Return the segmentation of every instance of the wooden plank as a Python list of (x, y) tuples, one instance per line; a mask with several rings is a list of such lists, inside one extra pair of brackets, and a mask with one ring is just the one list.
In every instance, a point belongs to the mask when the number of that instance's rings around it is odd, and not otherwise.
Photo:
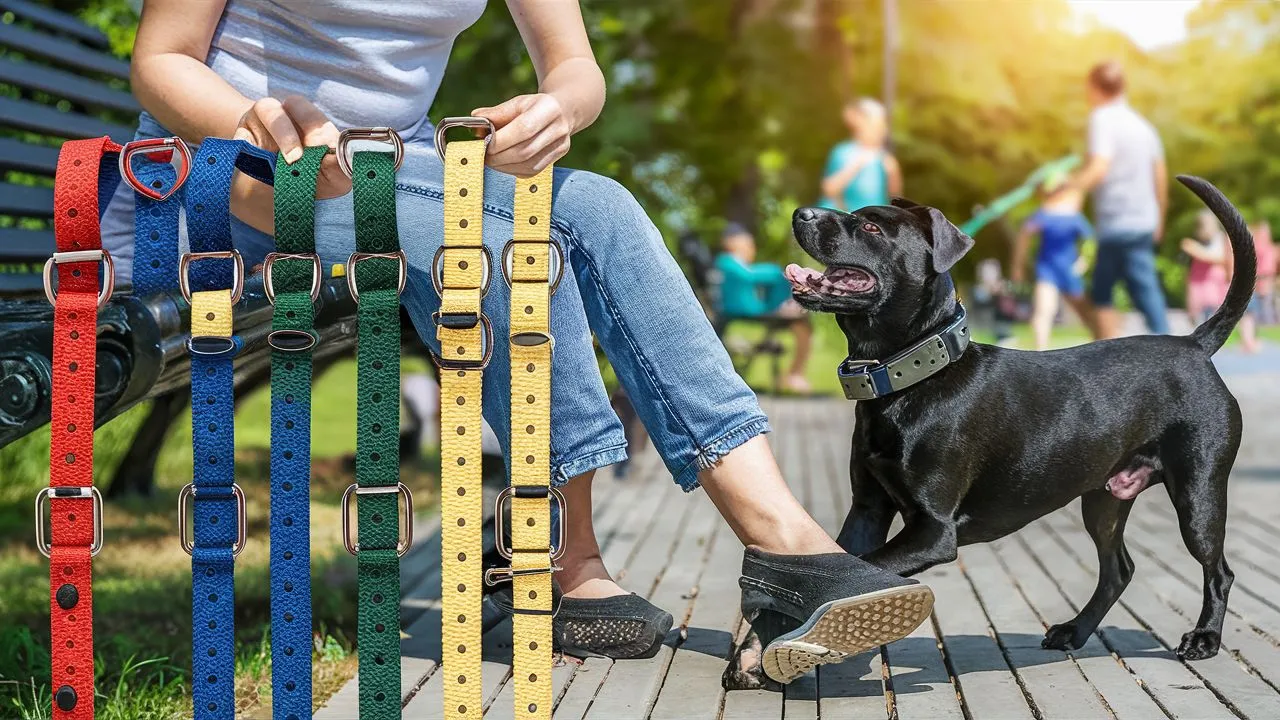
[(15, 61), (6, 57), (0, 57), (0, 81), (21, 88), (39, 91), (80, 104), (131, 113), (140, 112), (142, 108), (130, 93), (111, 88), (99, 81), (75, 73), (30, 62)]
[(0, 97), (0, 125), (44, 134), (59, 138), (77, 139), (110, 136), (116, 143), (124, 143), (132, 139), (134, 133), (133, 129), (76, 113), (60, 111), (53, 107), (30, 101)]
[[(688, 495), (679, 501), (689, 505), (688, 517), (681, 524), (674, 544), (651, 596), (651, 602), (666, 609), (682, 621), (688, 616), (692, 595), (705, 566), (710, 538), (723, 523), (715, 508), (704, 493)], [(669, 637), (667, 642), (652, 659), (616, 661), (608, 677), (601, 686), (594, 702), (586, 717), (590, 720), (642, 720), (648, 717), (656, 701), (672, 657), (674, 637)], [(655, 539), (661, 537), (676, 513), (668, 511), (667, 519), (656, 525)], [(635, 564), (641, 568), (660, 548), (651, 547)]]
[[(939, 650), (932, 622), (925, 622), (907, 637), (889, 645), (885, 649), (895, 708), (901, 720), (924, 720), (948, 718), (962, 720), (964, 716), (956, 691)], [(931, 576), (927, 573), (921, 579), (928, 582)]]
[[(1099, 634), (1105, 646), (1113, 652), (1159, 706), (1165, 714), (1177, 718), (1217, 715), (1221, 710), (1218, 700), (1199, 678), (1184, 665), (1150, 632), (1139, 618), (1122, 602), (1111, 610), (1100, 627)], [(1096, 563), (1083, 562), (1065, 548), (1047, 520), (1041, 520), (1022, 531), (1020, 538), (1045, 567), (1052, 568), (1053, 578), (1074, 607), (1082, 606), (1092, 594), (1097, 579)], [(1136, 582), (1125, 592), (1142, 592)]]
[(53, 188), (19, 185), (8, 183), (0, 183), (0, 214), (24, 217), (49, 218), (53, 216)]
[(0, 228), (0, 263), (13, 262), (33, 262), (42, 265), (53, 253), (56, 249), (55, 237), (51, 230), (25, 230), (13, 228)]
[(86, 24), (75, 16), (26, 0), (0, 0), (0, 10), (8, 10), (20, 19), (75, 38), (91, 45), (105, 49), (109, 47), (109, 40), (103, 32)]
[(578, 667), (571, 680), (556, 706), (554, 716), (556, 720), (582, 720), (593, 701), (601, 684), (606, 680), (614, 661), (603, 658), (588, 658)]
[[(314, 715), (314, 720), (346, 720), (357, 717), (359, 712), (358, 673)], [(411, 697), (428, 681), (436, 667), (435, 661), (417, 658), (402, 658), (401, 669), (401, 697)]]
[(956, 678), (956, 682), (964, 704), (972, 718), (1000, 720), (1031, 720), (1035, 714), (1014, 670), (996, 639), (975, 591), (958, 565), (951, 564), (929, 570), (928, 581), (936, 596), (934, 618), (941, 630), (945, 656)]
[[(1111, 655), (1110, 649), (1104, 646), (1097, 634), (1090, 636), (1084, 647), (1069, 654), (1089, 682), (1102, 697), (1107, 706), (1118, 720), (1163, 718), (1167, 717), (1128, 670)], [(1046, 573), (1029, 551), (1027, 544), (1019, 538), (1007, 538), (992, 545), (1007, 571), (1044, 625), (1050, 626), (1075, 616), (1078, 609), (1069, 604), (1057, 585)]]
[[(0, 137), (0, 171), (11, 170), (53, 177), (56, 170), (59, 148), (27, 143), (11, 138)], [(0, 23), (0, 28), (8, 27)]]
[[(1215, 657), (1186, 665), (1219, 699), (1226, 698), (1241, 716), (1252, 718), (1280, 718), (1280, 698), (1275, 691), (1243, 668), (1227, 653), (1221, 653)], [(1119, 601), (1131, 612), (1137, 615), (1166, 648), (1176, 647), (1183, 632), (1190, 628), (1191, 622), (1167, 604), (1178, 592), (1170, 592), (1180, 582), (1154, 568), (1148, 570), (1137, 557), (1134, 562), (1139, 563), (1135, 578)], [(1078, 559), (1093, 551), (1092, 543), (1082, 529), (1067, 517), (1053, 517), (1049, 525)], [(1126, 531), (1126, 539), (1131, 551), (1135, 548), (1134, 533)], [(1187, 699), (1179, 699), (1179, 706), (1186, 707)], [(1163, 703), (1168, 710), (1170, 703)]]
[(982, 545), (961, 548), (960, 561), (996, 632), (998, 641), (1042, 718), (1048, 720), (1053, 718), (1108, 717), (1109, 713), (1092, 687), (1071, 659), (1057, 651), (1045, 650), (1040, 647), (1045, 627), (1004, 572), (990, 547)]
[(54, 63), (93, 73), (103, 73), (121, 79), (128, 80), (130, 72), (128, 63), (111, 55), (88, 48), (77, 42), (44, 34), (13, 24), (0, 24), (0, 46), (19, 51), (26, 55), (39, 57)]

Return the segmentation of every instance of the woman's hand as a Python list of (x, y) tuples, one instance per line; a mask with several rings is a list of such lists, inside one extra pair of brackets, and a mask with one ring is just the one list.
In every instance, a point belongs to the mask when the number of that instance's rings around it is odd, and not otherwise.
[(490, 120), (497, 129), (488, 147), (486, 162), (492, 169), (522, 177), (535, 175), (568, 153), (574, 125), (562, 103), (552, 94), (540, 93), (515, 97), (495, 107), (474, 109), (472, 115)]
[(334, 124), (311, 101), (299, 96), (291, 96), (282, 101), (270, 97), (257, 100), (241, 118), (235, 133), (235, 138), (246, 140), (265, 150), (282, 153), (286, 162), (292, 163), (301, 158), (304, 146), (327, 146), (332, 150), (322, 161), (317, 184), (317, 199), (327, 199), (344, 195), (352, 189), (351, 180), (341, 171), (335, 155), (339, 134)]

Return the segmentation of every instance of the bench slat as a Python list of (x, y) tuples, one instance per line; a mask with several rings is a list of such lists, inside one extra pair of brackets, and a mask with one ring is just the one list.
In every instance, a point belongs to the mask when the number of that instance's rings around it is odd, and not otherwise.
[(42, 263), (53, 254), (56, 248), (54, 234), (51, 230), (26, 230), (14, 228), (0, 228), (0, 264), (21, 262)]
[(26, 20), (49, 29), (72, 36), (91, 45), (105, 49), (109, 47), (109, 40), (103, 32), (86, 24), (75, 16), (26, 0), (0, 0), (0, 10), (9, 10), (21, 19)]
[(0, 24), (0, 45), (16, 50), (28, 55), (41, 57), (58, 64), (94, 73), (103, 73), (122, 79), (129, 79), (129, 64), (113, 56), (88, 48), (81, 44), (70, 40), (42, 34), (26, 28), (15, 25)]
[(7, 183), (0, 183), (0, 214), (4, 214), (25, 217), (53, 217), (54, 194), (52, 188), (26, 186)]
[(109, 88), (100, 82), (69, 72), (29, 62), (20, 62), (0, 57), (0, 81), (23, 88), (39, 90), (78, 103), (135, 113), (142, 109), (130, 93)]
[(54, 175), (59, 152), (57, 148), (26, 143), (10, 138), (0, 137), (0, 171), (13, 170), (48, 176)]
[(54, 108), (33, 102), (0, 97), (0, 125), (28, 130), (56, 137), (74, 139), (97, 137), (108, 135), (119, 144), (132, 140), (134, 133), (133, 129), (74, 113), (58, 111)]

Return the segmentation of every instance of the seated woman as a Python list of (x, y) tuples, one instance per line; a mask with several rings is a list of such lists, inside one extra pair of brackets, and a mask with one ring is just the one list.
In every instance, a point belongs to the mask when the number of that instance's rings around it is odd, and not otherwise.
[(794, 358), (788, 374), (783, 380), (783, 387), (793, 392), (804, 394), (812, 391), (804, 375), (810, 352), (812, 331), (808, 315), (791, 297), (791, 283), (784, 275), (781, 267), (775, 264), (755, 262), (756, 244), (751, 234), (743, 226), (730, 222), (721, 233), (722, 252), (716, 257), (715, 266), (720, 275), (720, 312), (726, 320), (741, 319), (779, 319), (788, 321), (796, 341)]
[[(872, 607), (923, 588), (844, 553), (792, 496), (764, 436), (770, 427), (753, 394), (738, 376), (656, 228), (626, 188), (598, 174), (556, 168), (551, 236), (563, 249), (572, 277), (552, 298), (551, 315), (557, 345), (552, 370), (552, 475), (574, 510), (567, 513), (567, 550), (556, 578), (565, 597), (555, 625), (617, 615), (619, 602), (647, 621), (637, 637), (598, 636), (594, 645), (574, 650), (618, 657), (656, 653), (672, 617), (619, 587), (602, 561), (591, 520), (591, 481), (596, 470), (624, 459), (626, 441), (593, 358), (594, 331), (675, 481), (688, 491), (702, 486), (747, 549), (743, 573), (756, 580), (746, 618), (768, 616), (778, 648), (828, 615)], [(455, 38), (482, 15), (484, 0), (442, 2), (331, 0), (150, 0), (145, 6), (133, 58), (133, 87), (143, 107), (138, 137), (178, 135), (195, 144), (207, 136), (240, 137), (296, 161), (305, 146), (336, 145), (340, 127), (391, 126), (407, 144), (397, 192), (399, 227), (410, 270), (402, 301), (424, 341), (437, 350), (432, 315), (440, 305), (431, 280), (432, 256), (443, 240), (443, 172), (427, 117)], [(513, 177), (533, 175), (567, 153), (572, 135), (594, 122), (605, 100), (604, 77), (594, 59), (577, 3), (572, 0), (507, 0), (537, 70), (539, 90), (472, 111), (497, 127), (487, 150), (483, 238), (496, 259), (512, 233)], [(330, 154), (324, 163), (316, 212), (317, 247), (326, 268), (345, 261), (354, 248), (351, 185)], [(242, 222), (232, 233), (249, 266), (273, 247), (271, 189), (251, 182), (233, 192), (233, 209)], [(509, 453), (510, 405), (508, 343), (498, 342), (484, 378), (484, 415)], [(123, 259), (132, 241), (132, 192), (122, 191), (111, 201), (104, 224), (104, 244)], [(873, 645), (895, 639), (929, 617), (925, 602), (883, 613), (893, 618), (858, 636)], [(483, 304), (498, 338), (508, 338), (508, 288), (496, 281)], [(824, 662), (842, 659), (858, 649), (834, 642)], [(805, 597), (783, 588), (806, 587)]]

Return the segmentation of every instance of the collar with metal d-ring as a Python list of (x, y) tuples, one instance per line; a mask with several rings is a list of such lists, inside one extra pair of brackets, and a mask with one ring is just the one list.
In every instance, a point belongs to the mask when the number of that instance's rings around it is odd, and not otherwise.
[[(549, 166), (531, 178), (517, 178), (515, 185), (513, 238), (503, 251), (503, 270), (510, 287), (511, 465), (510, 487), (499, 498), (495, 522), (501, 527), (504, 502), (510, 500), (511, 548), (500, 540), (498, 550), (512, 562), (508, 571), (513, 587), (513, 670), (516, 718), (550, 720), (552, 712), (552, 626), (554, 614), (552, 580), (556, 561), (565, 550), (563, 531), (567, 509), (563, 496), (551, 486), (550, 461), (553, 338), (550, 327), (550, 300), (564, 273), (563, 254), (550, 236), (553, 167)], [(558, 542), (552, 543), (553, 502), (558, 506), (561, 531)]]
[(970, 341), (966, 311), (958, 301), (956, 311), (943, 327), (884, 360), (857, 359), (851, 356), (842, 361), (837, 369), (837, 375), (847, 400), (869, 400), (883, 397), (905, 389), (935, 375), (959, 359), (968, 346)]
[(274, 720), (303, 720), (310, 717), (312, 705), (311, 606), (309, 492), (310, 479), (312, 351), (318, 341), (313, 318), (321, 282), (321, 264), (315, 248), (315, 205), (318, 174), (328, 147), (307, 147), (300, 159), (289, 165), (281, 154), (276, 160), (274, 203), (276, 252), (266, 255), (263, 267), (264, 292), (273, 305), (272, 330), (267, 339), (271, 352), (270, 556), (272, 688), (272, 706)]
[[(183, 488), (178, 500), (180, 543), (192, 558), (193, 596), (193, 642), (192, 681), (193, 712), (195, 720), (233, 720), (235, 713), (234, 674), (234, 558), (245, 548), (245, 496), (234, 480), (234, 402), (233, 361), (240, 343), (233, 333), (233, 307), (244, 291), (244, 265), (232, 244), (230, 202), (231, 183), (234, 169), (270, 185), (274, 180), (274, 155), (241, 140), (206, 138), (198, 150), (186, 186), (184, 204), (190, 249), (179, 262), (179, 288), (191, 307), (191, 336), (188, 341), (191, 369), (193, 449), (193, 482)], [(193, 539), (188, 539), (187, 512), (194, 516)]]
[[(359, 713), (362, 720), (392, 720), (400, 717), (400, 559), (412, 543), (413, 511), (411, 491), (399, 481), (400, 323), (399, 300), (407, 272), (405, 255), (400, 249), (396, 218), (395, 173), (403, 158), (403, 145), (395, 131), (385, 128), (343, 130), (337, 148), (340, 166), (353, 179), (356, 249), (346, 267), (348, 285), (357, 305), (357, 413), (356, 482), (344, 492), (342, 506), (344, 546), (357, 558), (359, 675)], [(365, 150), (352, 152), (354, 141), (379, 142), (391, 146), (392, 153)], [(357, 538), (352, 539), (349, 512), (352, 498), (357, 498)], [(405, 532), (400, 531), (400, 498), (404, 498)]]
[[(64, 142), (59, 154), (54, 191), (54, 228), (56, 251), (44, 267), (44, 292), (54, 307), (50, 440), (50, 484), (35, 499), (36, 541), (38, 550), (50, 559), (52, 695), (53, 720), (91, 720), (94, 716), (94, 679), (92, 559), (102, 549), (103, 498), (93, 483), (93, 454), (97, 311), (112, 295), (114, 272), (109, 253), (101, 247), (100, 214), (119, 182), (115, 164), (109, 156), (121, 150), (106, 137)], [(52, 529), (47, 539), (44, 532), (44, 511), (48, 508)]]
[[(121, 177), (134, 191), (135, 240), (132, 273), (132, 291), (137, 297), (177, 289), (179, 246), (179, 209), (182, 202), (181, 190), (191, 170), (191, 151), (180, 137), (135, 140), (126, 144), (119, 154), (119, 172)], [(141, 155), (148, 161), (135, 168), (133, 159)]]

